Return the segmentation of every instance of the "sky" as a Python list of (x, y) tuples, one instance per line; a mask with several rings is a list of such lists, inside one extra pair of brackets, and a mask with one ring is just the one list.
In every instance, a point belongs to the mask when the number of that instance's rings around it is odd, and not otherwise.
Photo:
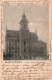
[[(44, 5), (25, 5), (21, 6), (15, 5), (10, 5), (10, 6), (8, 5), (4, 5), (3, 8), (3, 31), (5, 36), (6, 27), (7, 25), (7, 29), (12, 30), (19, 30), (20, 28), (20, 23), (19, 25), (21, 18), (22, 20), (22, 16), (25, 11), (25, 13), (26, 17), (29, 22), (28, 26), (30, 31), (30, 32), (34, 32), (35, 34), (35, 29), (37, 29), (37, 31), (38, 39), (43, 41), (47, 43), (48, 45), (49, 39), (49, 5), (48, 4)], [(5, 37), (4, 38), (5, 40)]]

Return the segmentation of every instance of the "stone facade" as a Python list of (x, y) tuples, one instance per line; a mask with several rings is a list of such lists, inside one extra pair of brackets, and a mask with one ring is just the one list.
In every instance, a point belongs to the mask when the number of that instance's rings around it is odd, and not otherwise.
[(22, 60), (27, 59), (35, 59), (37, 57), (41, 57), (45, 59), (46, 59), (47, 53), (47, 44), (45, 42), (41, 41), (38, 40), (38, 36), (36, 32), (33, 33), (29, 31), (28, 24), (29, 23), (27, 19), (26, 20), (26, 16), (24, 13), (22, 16), (22, 20), (20, 22), (20, 30), (19, 31), (7, 30), (6, 31), (6, 48), (4, 56), (4, 59), (18, 59), (16, 60), (24, 59)]

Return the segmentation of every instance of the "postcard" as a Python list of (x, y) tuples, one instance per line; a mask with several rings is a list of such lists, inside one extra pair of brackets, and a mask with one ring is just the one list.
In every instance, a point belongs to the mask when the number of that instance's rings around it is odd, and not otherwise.
[(3, 80), (52, 80), (52, 1), (46, 0), (24, 0), (26, 1), (22, 0), (4, 0), (0, 1), (0, 79)]

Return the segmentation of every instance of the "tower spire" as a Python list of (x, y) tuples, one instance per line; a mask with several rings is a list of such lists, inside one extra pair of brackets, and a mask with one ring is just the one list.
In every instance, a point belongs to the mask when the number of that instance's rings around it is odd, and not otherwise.
[(7, 54), (7, 46), (6, 42), (7, 36), (7, 27), (6, 25), (6, 29), (5, 38), (5, 45), (6, 43), (5, 48), (5, 54)]
[(23, 14), (24, 16), (25, 12), (23, 9)]
[(28, 20), (26, 18), (25, 12), (24, 14), (23, 12), (22, 19), (20, 22), (20, 26), (22, 30), (23, 28), (25, 30), (26, 29), (27, 31), (28, 27)]
[(25, 10), (23, 5), (23, 14), (25, 14)]

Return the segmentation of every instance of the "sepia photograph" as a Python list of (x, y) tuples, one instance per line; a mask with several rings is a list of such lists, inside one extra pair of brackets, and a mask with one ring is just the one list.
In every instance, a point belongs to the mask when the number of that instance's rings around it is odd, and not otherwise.
[(49, 5), (47, 4), (45, 5), (25, 5), (21, 6), (20, 4), (20, 6), (16, 5), (3, 5), (3, 25), (2, 27), (4, 35), (3, 36), (3, 60), (48, 60), (49, 58), (49, 45), (48, 47), (49, 43)]

